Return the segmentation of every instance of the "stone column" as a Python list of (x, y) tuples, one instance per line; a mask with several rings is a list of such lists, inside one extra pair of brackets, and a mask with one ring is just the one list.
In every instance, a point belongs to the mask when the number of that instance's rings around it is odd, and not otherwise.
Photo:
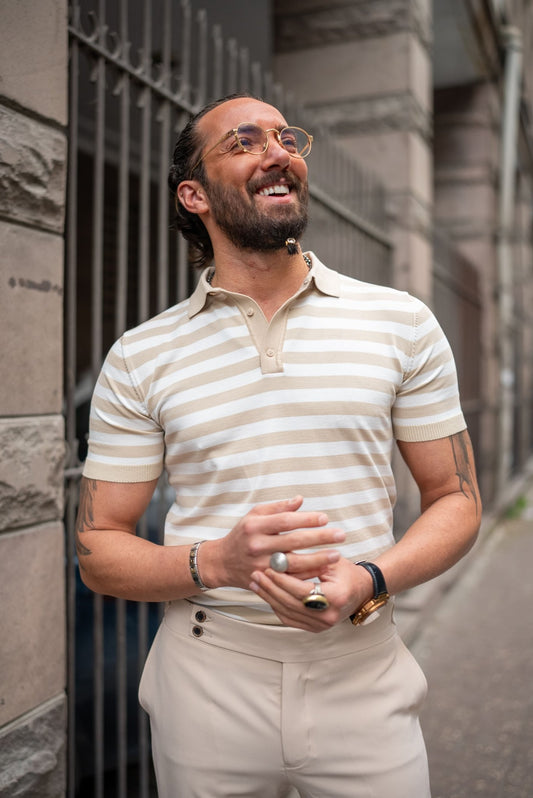
[(435, 97), (435, 219), (439, 227), (447, 231), (460, 251), (479, 268), (482, 309), (481, 362), (482, 400), (479, 441), (478, 468), (482, 497), (493, 498), (496, 489), (498, 416), (499, 374), (497, 291), (497, 261), (495, 232), (497, 228), (500, 110), (497, 90), (490, 82), (439, 90)]
[(516, 330), (517, 348), (516, 358), (517, 380), (516, 393), (517, 409), (515, 440), (515, 464), (522, 472), (531, 454), (533, 446), (533, 249), (531, 235), (533, 216), (533, 187), (529, 170), (521, 166), (519, 173), (516, 212), (515, 273)]
[[(315, 117), (317, 124), (326, 126), (362, 167), (380, 177), (388, 194), (390, 209), (390, 231), (394, 243), (393, 270), (395, 287), (408, 291), (432, 305), (432, 150), (431, 0), (332, 0), (326, 4), (317, 0), (275, 0), (275, 77), (292, 91)], [(404, 529), (418, 513), (418, 492), (399, 458), (395, 468), (398, 485), (397, 529)]]
[(64, 450), (62, 391), (63, 239), (65, 196), (67, 100), (67, 0), (0, 0), (1, 37), (0, 58), (0, 353), (0, 598), (0, 795), (57, 798), (65, 793), (65, 606), (62, 486)]

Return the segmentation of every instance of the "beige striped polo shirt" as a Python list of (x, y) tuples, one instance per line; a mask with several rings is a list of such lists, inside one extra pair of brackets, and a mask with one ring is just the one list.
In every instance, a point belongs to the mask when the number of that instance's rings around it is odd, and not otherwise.
[[(326, 511), (332, 525), (343, 527), (348, 537), (338, 550), (350, 560), (371, 559), (393, 545), (392, 514), (396, 494), (391, 462), (393, 440), (422, 441), (448, 436), (466, 428), (459, 401), (455, 364), (450, 347), (433, 314), (422, 302), (407, 293), (358, 281), (328, 269), (310, 252), (312, 267), (298, 292), (267, 322), (256, 302), (245, 296), (209, 286), (206, 269), (191, 297), (123, 335), (111, 349), (100, 374), (92, 400), (89, 450), (83, 474), (90, 478), (121, 483), (157, 479), (164, 467), (176, 496), (165, 523), (165, 546), (223, 537), (254, 505), (303, 494), (305, 510)], [(203, 593), (199, 600), (246, 619), (266, 623), (278, 622), (268, 606), (250, 591), (227, 587)]]

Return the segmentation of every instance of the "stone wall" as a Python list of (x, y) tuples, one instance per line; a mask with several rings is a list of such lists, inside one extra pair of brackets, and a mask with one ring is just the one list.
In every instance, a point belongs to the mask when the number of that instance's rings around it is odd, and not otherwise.
[(66, 171), (67, 75), (67, 0), (0, 0), (0, 301), (1, 373), (0, 388), (0, 725), (0, 794), (5, 798), (16, 796), (56, 798), (65, 794), (65, 742), (66, 738), (64, 537), (62, 524), (64, 443), (62, 411), (62, 347), (64, 219)]

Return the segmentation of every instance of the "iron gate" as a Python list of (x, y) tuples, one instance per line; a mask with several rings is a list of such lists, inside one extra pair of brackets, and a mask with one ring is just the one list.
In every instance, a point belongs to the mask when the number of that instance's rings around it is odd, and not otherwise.
[[(299, 107), (233, 40), (225, 41), (219, 26), (209, 27), (203, 10), (193, 14), (191, 0), (117, 0), (106, 7), (105, 0), (71, 2), (69, 27), (70, 47), (70, 140), (68, 182), (65, 329), (65, 414), (69, 459), (66, 471), (67, 588), (68, 596), (69, 796), (146, 797), (153, 794), (147, 719), (136, 703), (137, 681), (158, 620), (158, 607), (91, 595), (79, 580), (74, 552), (74, 525), (82, 464), (85, 457), (89, 399), (105, 353), (121, 332), (186, 297), (194, 284), (185, 243), (169, 232), (171, 210), (166, 181), (173, 139), (194, 111), (211, 99), (235, 91), (249, 91), (289, 112), (290, 122), (311, 129), (317, 142), (312, 155), (311, 226), (304, 246), (314, 249), (329, 265), (360, 278), (385, 283), (390, 281), (391, 244), (384, 232), (384, 194), (377, 182), (357, 169)], [(162, 482), (137, 532), (158, 542), (167, 501), (165, 486)]]

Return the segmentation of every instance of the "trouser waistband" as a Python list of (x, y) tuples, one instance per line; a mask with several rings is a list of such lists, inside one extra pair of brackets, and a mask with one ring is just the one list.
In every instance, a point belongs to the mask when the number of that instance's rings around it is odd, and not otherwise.
[(396, 634), (396, 628), (392, 621), (392, 601), (371, 616), (364, 625), (354, 626), (347, 620), (321, 633), (313, 633), (288, 627), (257, 624), (228, 617), (210, 608), (185, 600), (179, 600), (168, 603), (163, 623), (174, 633), (180, 636), (194, 637), (200, 642), (251, 655), (282, 662), (300, 662), (338, 657), (377, 645)]

